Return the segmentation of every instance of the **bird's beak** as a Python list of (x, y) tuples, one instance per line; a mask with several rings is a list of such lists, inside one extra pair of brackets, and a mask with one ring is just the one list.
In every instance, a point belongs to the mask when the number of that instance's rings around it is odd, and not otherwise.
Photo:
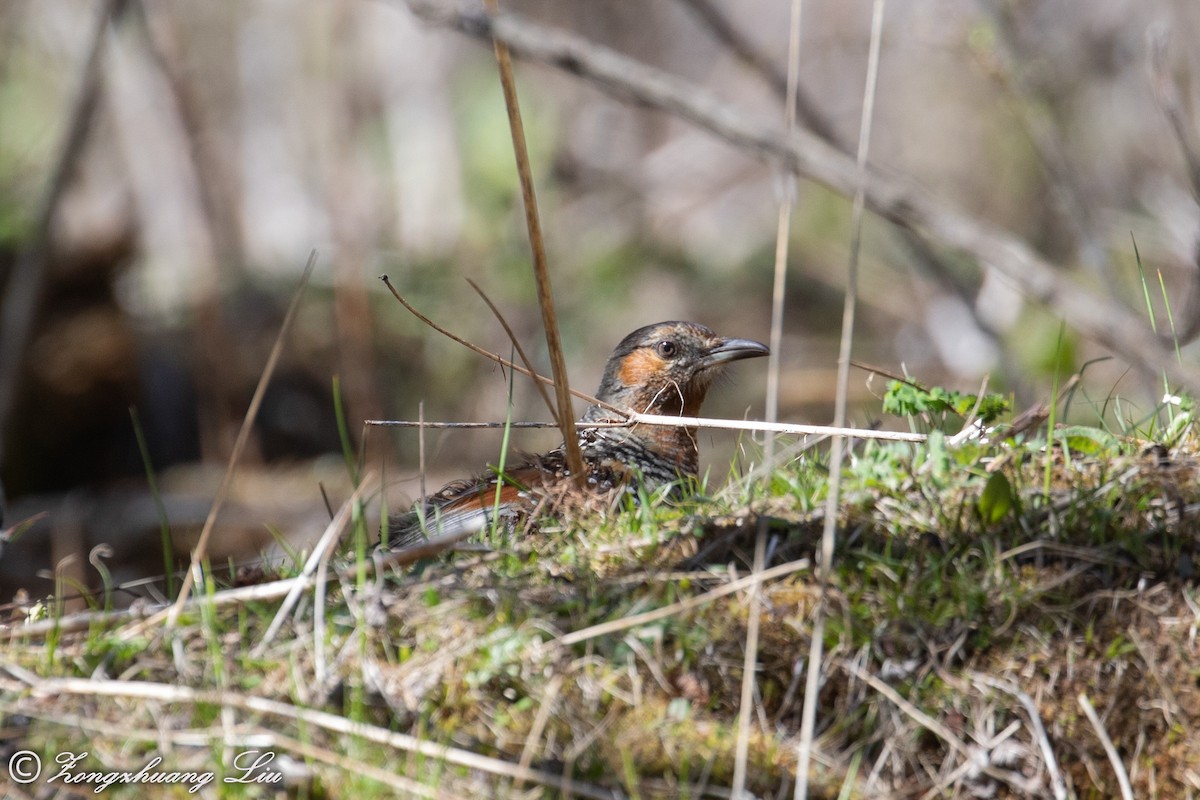
[(715, 346), (710, 349), (703, 359), (703, 368), (709, 368), (733, 361), (770, 355), (769, 347), (759, 342), (746, 339), (723, 339)]

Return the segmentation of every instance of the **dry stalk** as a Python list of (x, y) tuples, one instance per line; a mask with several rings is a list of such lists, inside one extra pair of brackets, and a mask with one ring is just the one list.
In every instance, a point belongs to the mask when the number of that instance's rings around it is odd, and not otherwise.
[(1029, 717), (1031, 730), (1039, 746), (1046, 766), (1055, 800), (1066, 800), (1068, 792), (1039, 712), (1036, 705), (1031, 697), (1012, 683), (984, 673), (975, 672), (970, 675), (970, 680), (978, 686), (984, 686), (1004, 692), (1017, 700), (1025, 710)]
[(435, 800), (460, 800), (460, 796), (447, 791), (441, 788), (424, 785), (393, 770), (376, 767), (359, 760), (350, 758), (326, 748), (318, 747), (310, 743), (276, 733), (274, 737), (274, 748), (285, 749), (290, 753), (303, 758), (321, 762), (340, 769), (349, 775), (361, 775), (390, 788), (407, 797), (431, 798)]
[[(839, 354), (834, 419), (834, 427), (844, 427), (848, 397), (849, 374), (857, 300), (859, 259), (867, 178), (867, 167), (880, 55), (885, 0), (874, 0), (870, 46), (856, 165), (860, 177), (854, 196), (850, 250)], [(815, 726), (824, 634), (825, 597), (832, 568), (840, 493), (840, 481), (845, 449), (845, 437), (834, 435), (831, 446), (829, 472), (829, 486), (826, 501), (819, 574), (821, 598), (817, 606), (811, 639), (797, 758), (797, 781), (794, 797), (799, 800), (807, 797), (809, 767)]]
[(839, 666), (850, 674), (863, 681), (897, 707), (904, 714), (941, 739), (953, 750), (961, 756), (969, 758), (969, 748), (940, 722), (919, 709), (884, 681), (849, 660), (839, 660)]
[(207, 555), (207, 547), (218, 515), (232, 485), (232, 480), (254, 424), (266, 390), (282, 352), (284, 342), (295, 318), (299, 303), (316, 263), (318, 252), (314, 249), (310, 254), (307, 262), (255, 390), (239, 431), (227, 468), (192, 555), (191, 562), (176, 600), (167, 618), (167, 627), (174, 627), (193, 586), (202, 563)]
[[(501, 39), (492, 39), (509, 121), (533, 259), (533, 266), (538, 297), (556, 391), (558, 408), (557, 420), (562, 431), (566, 460), (574, 482), (578, 488), (584, 488), (586, 477), (582, 455), (574, 425), (574, 416), (570, 397), (568, 376), (558, 327), (544, 244), (524, 129), (508, 46)], [(489, 14), (496, 15), (499, 10), (498, 0), (484, 0)]]
[[(782, 174), (783, 193), (778, 211), (777, 222), (765, 417), (769, 423), (777, 422), (785, 292), (790, 224), (795, 193), (795, 175), (789, 170)], [(736, 742), (734, 768), (731, 791), (734, 797), (741, 797), (745, 791), (749, 747), (751, 715), (757, 663), (760, 621), (759, 598), (761, 584), (755, 584), (750, 591)], [(785, 102), (785, 121), (789, 134), (795, 131), (798, 82), (802, 0), (792, 0)], [(757, 573), (763, 569), (766, 543), (766, 519), (761, 517), (758, 521), (752, 572)], [(775, 460), (775, 433), (766, 433), (763, 460), (764, 469), (769, 473), (773, 471)]]
[[(519, 762), (519, 768), (528, 769), (532, 761), (543, 733), (556, 704), (563, 681), (562, 675), (555, 674), (546, 686), (539, 709), (526, 739)], [(518, 778), (515, 783), (514, 789), (519, 792), (523, 787), (525, 780)]]
[(1133, 800), (1134, 796), (1131, 784), (1128, 775), (1114, 744), (1109, 736), (1090, 701), (1085, 694), (1081, 693), (1077, 697), (1078, 702), (1094, 729), (1114, 770), (1120, 787), (1123, 800)]
[[(679, 427), (679, 426), (760, 432), (768, 432), (798, 435), (840, 435), (850, 438), (920, 443), (927, 440), (926, 434), (897, 431), (887, 431), (802, 424), (798, 423), (771, 423), (758, 421), (642, 414), (626, 411), (627, 422), (578, 423), (578, 428), (622, 427), (634, 424)], [(541, 429), (557, 427), (552, 423), (542, 422), (441, 422), (401, 420), (367, 420), (365, 424), (388, 427), (407, 427), (443, 429), (491, 429), (508, 427), (527, 429)]]
[[(326, 563), (330, 557), (336, 544), (350, 519), (352, 510), (368, 487), (374, 485), (374, 478), (368, 477), (360, 482), (359, 486), (351, 496), (343, 503), (336, 516), (329, 524), (305, 563), (300, 577), (307, 579), (311, 578), (320, 566)], [(271, 623), (251, 652), (252, 657), (261, 657), (276, 635), (293, 608), (303, 589), (312, 582), (307, 580), (295, 584), (292, 589), (285, 597)]]

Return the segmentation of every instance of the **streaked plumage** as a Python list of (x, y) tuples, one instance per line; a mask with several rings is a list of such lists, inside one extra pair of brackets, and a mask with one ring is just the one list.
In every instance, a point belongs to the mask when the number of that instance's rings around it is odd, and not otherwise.
[[(649, 414), (697, 416), (713, 378), (727, 362), (768, 355), (767, 346), (751, 340), (722, 338), (698, 323), (674, 321), (645, 326), (627, 335), (609, 358), (595, 398), (610, 406)], [(544, 454), (520, 457), (505, 470), (503, 480), (492, 470), (476, 478), (452, 482), (427, 499), (424, 506), (425, 533), (415, 507), (392, 527), (391, 548), (411, 544), (424, 536), (461, 537), (489, 529), (496, 507), (496, 486), (500, 482), (499, 522), (504, 529), (515, 530), (538, 509), (552, 511), (575, 491), (562, 446)], [(626, 427), (579, 429), (579, 442), (587, 471), (587, 487), (598, 495), (641, 485), (647, 492), (697, 474), (699, 457), (694, 428), (635, 425)], [(621, 422), (622, 417), (601, 405), (592, 405), (582, 417), (582, 422)]]

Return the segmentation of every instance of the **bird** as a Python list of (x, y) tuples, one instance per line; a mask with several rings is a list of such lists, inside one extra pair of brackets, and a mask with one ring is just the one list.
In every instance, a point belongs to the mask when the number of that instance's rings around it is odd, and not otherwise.
[[(686, 321), (665, 321), (638, 328), (621, 340), (607, 360), (595, 399), (580, 420), (584, 423), (624, 423), (624, 410), (648, 415), (697, 416), (713, 381), (730, 362), (769, 355), (769, 347), (755, 340), (721, 337), (702, 324)], [(553, 511), (579, 490), (569, 471), (564, 445), (543, 454), (522, 455), (500, 472), (495, 467), (474, 478), (453, 481), (419, 503), (389, 526), (389, 538), (380, 549), (394, 550), (421, 543), (427, 537), (448, 540), (463, 539), (489, 529), (495, 522), (506, 531), (517, 530), (536, 514)], [(699, 455), (695, 427), (636, 424), (578, 428), (578, 440), (586, 472), (584, 490), (596, 495), (652, 493), (665, 486), (678, 494), (698, 475)]]

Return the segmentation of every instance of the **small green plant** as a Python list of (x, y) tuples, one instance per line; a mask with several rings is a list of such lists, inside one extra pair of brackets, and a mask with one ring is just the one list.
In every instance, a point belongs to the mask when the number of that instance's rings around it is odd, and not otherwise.
[(956, 418), (961, 421), (976, 419), (985, 424), (990, 424), (1010, 410), (1011, 405), (1005, 397), (997, 394), (974, 395), (938, 387), (926, 387), (916, 382), (895, 380), (889, 382), (884, 396), (882, 408), (885, 413), (912, 418), (923, 418), (930, 429), (944, 430), (951, 418)]

